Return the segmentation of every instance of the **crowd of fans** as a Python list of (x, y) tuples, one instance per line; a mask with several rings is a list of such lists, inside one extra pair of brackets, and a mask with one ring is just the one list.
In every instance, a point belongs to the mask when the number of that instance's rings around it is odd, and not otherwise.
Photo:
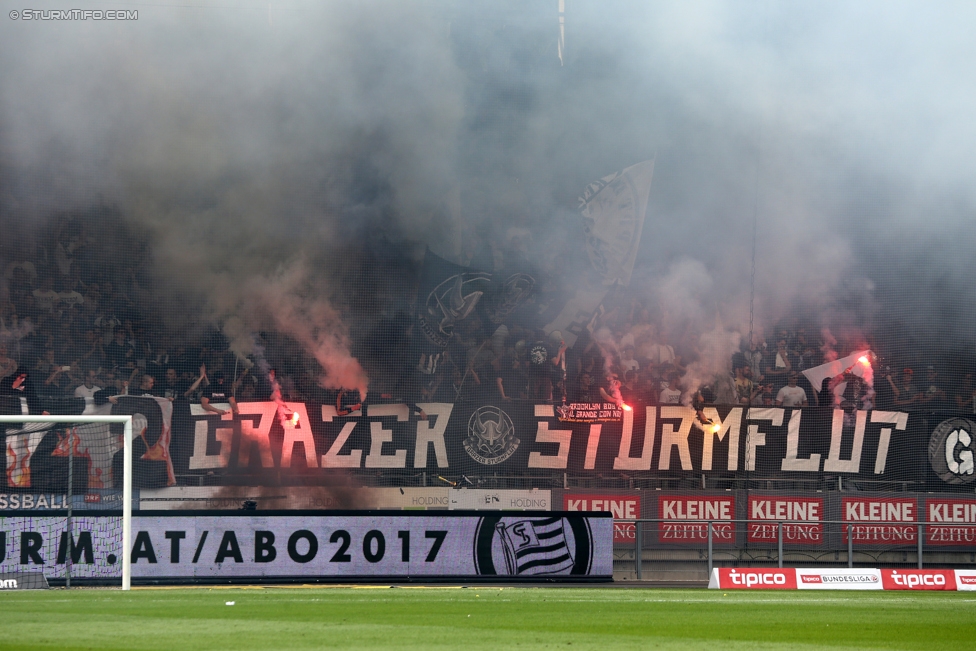
[[(464, 397), (499, 400), (518, 398), (556, 402), (783, 406), (788, 407), (823, 406), (893, 409), (925, 409), (974, 411), (975, 392), (972, 373), (964, 370), (950, 380), (944, 380), (934, 365), (928, 365), (917, 380), (913, 367), (892, 370), (875, 346), (857, 337), (842, 345), (826, 329), (811, 337), (806, 326), (777, 326), (768, 337), (754, 336), (719, 363), (702, 364), (707, 355), (701, 348), (700, 335), (687, 328), (675, 342), (639, 301), (633, 300), (627, 309), (615, 309), (596, 317), (571, 348), (567, 348), (560, 332), (546, 333), (502, 325), (483, 340), (458, 335), (437, 367), (442, 370), (435, 374), (419, 376), (422, 399), (449, 400)], [(867, 348), (872, 351), (865, 358), (878, 369), (839, 368), (814, 387), (803, 372)], [(733, 333), (724, 333), (728, 339), (738, 339)]]
[[(917, 370), (900, 364), (893, 369), (877, 345), (858, 336), (839, 342), (826, 330), (792, 322), (737, 338), (743, 342), (719, 363), (704, 364), (702, 336), (693, 323), (669, 323), (634, 293), (617, 292), (570, 347), (559, 332), (546, 333), (517, 321), (489, 325), (475, 314), (459, 322), (446, 350), (432, 350), (419, 339), (413, 318), (406, 312), (369, 331), (368, 344), (353, 351), (371, 374), (371, 394), (411, 401), (505, 400), (520, 399), (576, 403), (637, 402), (644, 404), (853, 405), (864, 408), (976, 410), (972, 371), (925, 365)], [(3, 246), (0, 288), (0, 393), (12, 393), (28, 382), (39, 397), (92, 397), (98, 390), (200, 401), (208, 409), (234, 395), (238, 401), (269, 399), (276, 390), (283, 399), (344, 403), (359, 401), (322, 388), (320, 367), (294, 342), (275, 332), (256, 333), (261, 359), (233, 354), (219, 333), (199, 327), (167, 330), (154, 308), (151, 249), (146, 239), (127, 230), (123, 221), (106, 214), (97, 218), (63, 215), (43, 237), (31, 236)], [(861, 377), (845, 370), (813, 387), (802, 372), (866, 347), (872, 351), (873, 377)]]

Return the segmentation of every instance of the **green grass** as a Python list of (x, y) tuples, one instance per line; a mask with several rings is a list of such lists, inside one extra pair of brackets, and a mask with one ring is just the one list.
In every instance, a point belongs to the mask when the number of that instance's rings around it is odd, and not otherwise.
[(491, 649), (525, 648), (668, 649), (976, 649), (976, 595), (961, 593), (799, 592), (727, 592), (683, 589), (543, 588), (371, 588), (133, 590), (128, 593), (110, 590), (60, 590), (0, 593), (0, 649), (148, 649), (210, 650), (352, 648)]

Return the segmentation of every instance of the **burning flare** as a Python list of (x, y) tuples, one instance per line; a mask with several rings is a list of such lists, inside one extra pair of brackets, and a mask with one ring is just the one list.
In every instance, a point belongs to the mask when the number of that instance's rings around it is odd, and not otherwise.
[(624, 411), (632, 411), (632, 407), (628, 405), (625, 403), (621, 403), (621, 406)]
[(862, 364), (866, 366), (870, 366), (871, 363), (869, 359), (866, 355), (861, 355), (863, 356), (859, 357), (857, 361)]

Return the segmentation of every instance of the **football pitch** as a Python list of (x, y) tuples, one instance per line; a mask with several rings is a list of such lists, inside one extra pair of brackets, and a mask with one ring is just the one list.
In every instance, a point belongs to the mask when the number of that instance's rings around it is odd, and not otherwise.
[(149, 649), (210, 650), (351, 648), (484, 649), (586, 648), (621, 649), (976, 649), (976, 594), (958, 593), (800, 592), (716, 591), (685, 589), (616, 588), (382, 587), (332, 587), (326, 588), (138, 589), (128, 593), (112, 590), (60, 590), (0, 593), (0, 649)]

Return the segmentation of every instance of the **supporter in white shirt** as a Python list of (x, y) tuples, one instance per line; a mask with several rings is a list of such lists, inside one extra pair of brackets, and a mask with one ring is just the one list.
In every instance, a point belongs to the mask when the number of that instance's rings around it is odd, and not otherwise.
[(77, 291), (70, 287), (66, 287), (60, 292), (58, 294), (60, 304), (65, 307), (70, 308), (84, 304), (84, 297)]
[(659, 398), (660, 404), (680, 404), (681, 394), (678, 375), (673, 374), (668, 376), (668, 380), (661, 383), (661, 389), (659, 393)]
[(36, 306), (42, 311), (52, 312), (60, 299), (59, 293), (52, 288), (52, 281), (48, 276), (43, 280), (40, 288), (33, 290), (32, 294), (35, 300)]
[(89, 398), (93, 398), (96, 392), (102, 390), (102, 387), (96, 385), (97, 377), (97, 371), (93, 369), (89, 369), (86, 373), (84, 384), (77, 387), (74, 392), (74, 397)]
[(788, 385), (781, 388), (777, 394), (776, 399), (777, 406), (794, 407), (808, 406), (807, 397), (804, 390), (797, 386), (798, 376), (795, 372), (791, 372), (788, 378)]
[(620, 363), (621, 369), (625, 372), (631, 370), (639, 370), (640, 366), (638, 361), (634, 357), (634, 347), (631, 345), (625, 345), (622, 350)]

